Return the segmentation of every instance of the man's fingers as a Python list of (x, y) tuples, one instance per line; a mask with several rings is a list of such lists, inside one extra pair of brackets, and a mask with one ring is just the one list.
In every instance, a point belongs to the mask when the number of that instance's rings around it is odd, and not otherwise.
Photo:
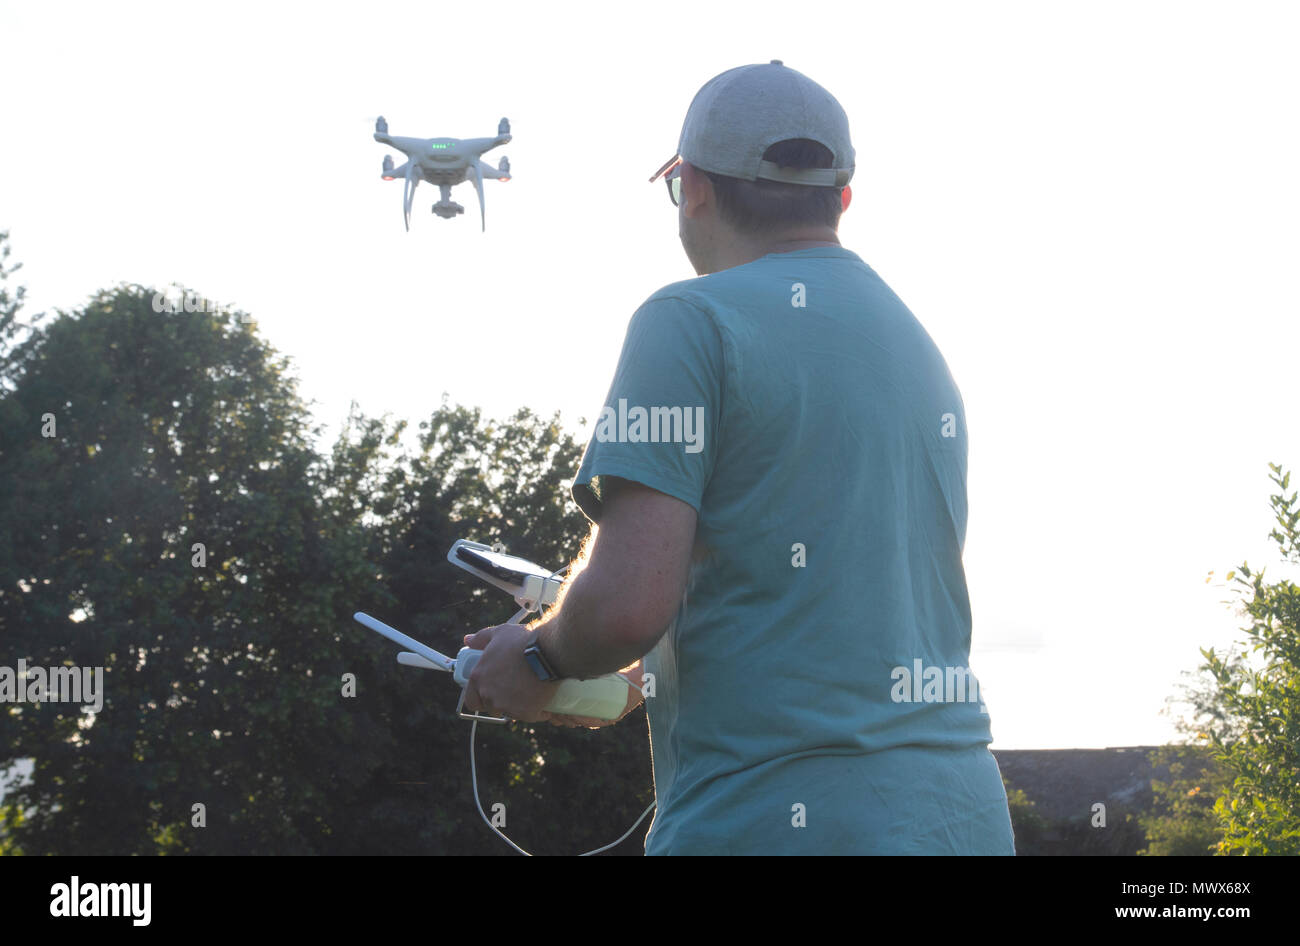
[(501, 715), (493, 710), (484, 699), (472, 676), (466, 683), (464, 705), (469, 711), (488, 715)]

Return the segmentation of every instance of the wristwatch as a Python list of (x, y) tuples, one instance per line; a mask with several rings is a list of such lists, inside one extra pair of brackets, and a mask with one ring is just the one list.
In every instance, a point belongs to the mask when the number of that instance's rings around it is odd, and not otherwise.
[(542, 653), (538, 643), (539, 632), (534, 632), (532, 642), (526, 648), (523, 656), (538, 678), (544, 682), (551, 682), (563, 679), (555, 671)]

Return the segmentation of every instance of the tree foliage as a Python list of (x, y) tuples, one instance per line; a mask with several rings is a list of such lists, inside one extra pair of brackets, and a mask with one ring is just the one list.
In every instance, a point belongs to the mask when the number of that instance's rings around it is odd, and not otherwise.
[[(33, 854), (268, 853), (509, 853), (478, 818), (469, 782), (469, 726), (453, 714), (459, 689), (444, 676), (398, 666), (394, 648), (350, 619), (363, 609), (447, 652), (458, 649), (462, 634), (509, 618), (512, 602), (445, 562), (454, 539), (500, 540), (514, 553), (558, 566), (575, 553), (587, 526), (566, 495), (581, 449), (559, 426), (523, 410), (501, 424), (444, 401), (421, 426), (417, 450), (401, 447), (405, 423), (353, 414), (331, 451), (321, 455), (286, 359), (278, 356), (237, 313), (157, 313), (151, 288), (122, 285), (19, 339), (0, 322), (13, 344), (0, 369), (0, 665), (103, 667), (104, 705), (98, 714), (65, 703), (11, 704), (0, 718), (0, 769), (22, 757), (35, 759), (31, 780), (7, 794), (2, 809), (9, 849)], [(520, 725), (479, 729), (479, 785), (485, 806), (506, 804), (508, 835), (543, 853), (574, 853), (616, 839), (652, 798), (643, 716), (641, 711), (602, 733)], [(619, 850), (640, 851), (638, 834)]]
[(1003, 782), (1007, 795), (1009, 811), (1017, 854), (1022, 855), (1029, 852), (1036, 852), (1049, 826), (1048, 819), (1039, 813), (1035, 804), (1026, 794), (1023, 789), (1013, 787), (1004, 775)]
[(11, 293), (8, 283), (12, 275), (21, 268), (22, 263), (6, 264), (11, 253), (8, 231), (0, 231), (0, 365), (6, 364), (9, 359), (9, 354), (22, 326), (18, 319), (18, 315), (23, 306), (26, 293), (26, 286), (17, 286)]
[(1216, 852), (1222, 833), (1214, 807), (1216, 800), (1229, 784), (1225, 770), (1214, 758), (1212, 752), (1203, 745), (1169, 745), (1156, 748), (1149, 757), (1154, 768), (1168, 769), (1169, 778), (1152, 780), (1154, 800), (1153, 810), (1139, 815), (1139, 821), (1145, 833), (1147, 844), (1138, 854), (1148, 856), (1207, 856)]
[[(1201, 667), (1213, 681), (1213, 692), (1197, 707), (1203, 717), (1205, 738), (1230, 779), (1212, 805), (1222, 833), (1215, 850), (1221, 854), (1300, 854), (1300, 588), (1286, 578), (1267, 584), (1263, 570), (1256, 574), (1244, 563), (1226, 577), (1236, 582), (1250, 626), (1243, 629), (1249, 650), (1221, 655), (1208, 648), (1201, 651), (1207, 662)], [(1296, 509), (1297, 493), (1286, 496), (1291, 474), (1270, 463), (1271, 479), (1281, 491), (1269, 497), (1278, 525), (1269, 533), (1286, 560), (1300, 565), (1300, 509)]]

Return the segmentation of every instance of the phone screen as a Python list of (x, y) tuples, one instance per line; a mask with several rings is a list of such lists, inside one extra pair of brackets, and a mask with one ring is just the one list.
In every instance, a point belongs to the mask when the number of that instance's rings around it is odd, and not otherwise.
[(548, 577), (553, 573), (536, 564), (521, 558), (488, 550), (479, 550), (461, 546), (456, 551), (457, 558), (504, 581), (521, 586), (527, 576)]

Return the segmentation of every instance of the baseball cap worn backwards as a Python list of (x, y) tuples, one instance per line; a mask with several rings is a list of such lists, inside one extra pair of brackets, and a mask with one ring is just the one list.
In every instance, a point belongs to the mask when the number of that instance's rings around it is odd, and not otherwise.
[[(854, 174), (855, 154), (850, 139), (847, 116), (837, 100), (819, 84), (775, 59), (767, 64), (741, 66), (719, 74), (704, 85), (692, 100), (682, 130), (677, 153), (651, 177), (651, 183), (683, 161), (705, 171), (745, 180), (769, 180), (810, 186), (844, 187)], [(825, 146), (834, 155), (831, 169), (786, 169), (761, 157), (771, 145), (790, 139), (809, 139)]]

